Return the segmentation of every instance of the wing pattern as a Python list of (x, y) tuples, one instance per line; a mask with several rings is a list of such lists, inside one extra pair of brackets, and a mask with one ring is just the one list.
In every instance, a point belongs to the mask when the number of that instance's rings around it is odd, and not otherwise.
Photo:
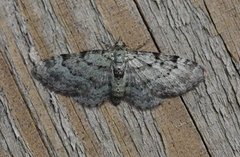
[(102, 103), (106, 99), (108, 99), (110, 92), (110, 81), (111, 71), (110, 67), (111, 61), (111, 54), (106, 51), (97, 50), (93, 51), (83, 52), (79, 54), (63, 54), (59, 56), (56, 56), (50, 59), (43, 61), (41, 65), (37, 66), (33, 71), (34, 76), (39, 80), (46, 86), (54, 91), (65, 95), (72, 96), (79, 102), (91, 106), (96, 106)]
[(156, 54), (147, 52), (136, 52), (132, 53), (127, 53), (127, 66), (128, 82), (127, 86), (126, 95), (127, 100), (140, 107), (141, 108), (151, 108), (161, 103), (159, 103), (163, 98), (178, 96), (183, 94), (197, 86), (200, 82), (204, 80), (204, 69), (196, 63), (187, 59), (184, 59), (177, 56), (163, 55)]
[[(204, 80), (204, 69), (196, 63), (187, 59), (184, 59), (177, 56), (160, 55), (156, 53), (146, 52), (127, 52), (126, 50), (125, 59), (126, 68), (125, 71), (126, 79), (125, 96), (120, 99), (129, 102), (135, 106), (143, 109), (147, 108), (151, 108), (160, 104), (164, 98), (178, 96), (183, 94), (197, 86), (200, 82)], [(33, 71), (34, 76), (49, 88), (56, 92), (66, 95), (74, 97), (74, 99), (83, 104), (90, 106), (96, 106), (102, 104), (103, 101), (109, 99), (111, 95), (111, 80), (114, 75), (111, 66), (114, 61), (112, 56), (114, 50), (95, 50), (79, 53), (81, 54), (63, 54), (41, 62)]]

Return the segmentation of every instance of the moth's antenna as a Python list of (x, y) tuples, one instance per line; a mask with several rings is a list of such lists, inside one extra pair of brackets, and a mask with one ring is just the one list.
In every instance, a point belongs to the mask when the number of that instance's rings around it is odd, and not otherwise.
[(126, 50), (127, 48), (126, 49), (126, 44), (122, 41), (120, 37), (119, 37), (117, 41), (115, 43), (113, 47), (114, 50)]

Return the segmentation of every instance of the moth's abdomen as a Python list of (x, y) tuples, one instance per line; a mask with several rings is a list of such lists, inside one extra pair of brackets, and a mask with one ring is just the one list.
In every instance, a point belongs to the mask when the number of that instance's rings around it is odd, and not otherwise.
[(121, 100), (125, 95), (125, 85), (121, 83), (121, 84), (116, 83), (117, 81), (116, 82), (112, 84), (111, 93), (111, 100), (114, 105), (116, 105), (120, 104)]
[(125, 95), (126, 85), (126, 81), (125, 77), (124, 77), (120, 79), (114, 78), (113, 76), (111, 83), (111, 100), (114, 105), (116, 105), (120, 104), (121, 100)]
[(120, 98), (124, 97), (125, 93), (126, 85), (126, 81), (125, 77), (118, 79), (113, 77), (111, 83), (111, 88), (112, 94), (111, 96), (113, 97)]

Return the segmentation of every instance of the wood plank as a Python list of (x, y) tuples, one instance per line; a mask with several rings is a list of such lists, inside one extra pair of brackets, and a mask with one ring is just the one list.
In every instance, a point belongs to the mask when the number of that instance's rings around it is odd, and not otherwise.
[[(228, 49), (225, 47), (226, 43), (221, 36), (217, 34), (217, 30), (213, 30), (214, 27), (211, 19), (206, 11), (208, 9), (196, 8), (188, 1), (150, 1), (137, 1), (138, 5), (143, 17), (149, 25), (148, 24), (149, 29), (156, 30), (152, 35), (156, 42), (163, 51), (163, 53), (175, 53), (195, 60), (204, 66), (207, 74), (205, 84), (200, 85), (197, 89), (183, 96), (183, 101), (192, 117), (197, 127), (208, 150), (212, 156), (239, 156), (240, 145), (239, 118), (240, 91), (239, 93), (240, 81), (239, 74), (232, 60), (232, 55), (228, 53)], [(160, 36), (162, 40), (157, 40)]]
[(0, 137), (1, 141), (0, 142), (0, 156), (2, 157), (9, 156), (14, 156), (25, 157), (26, 155), (31, 156), (33, 155), (28, 147), (27, 148), (26, 142), (27, 140), (24, 141), (24, 140), (20, 134), (18, 128), (17, 128), (8, 106), (11, 106), (7, 100), (4, 94), (4, 93), (1, 92), (0, 95), (0, 121), (1, 119), (0, 128)]
[[(2, 116), (9, 122), (1, 125), (5, 130), (0, 129), (0, 137), (5, 139), (0, 145), (0, 149), (13, 156), (19, 151), (29, 152), (33, 156), (153, 156), (187, 157), (193, 156), (239, 156), (239, 103), (240, 93), (238, 89), (240, 81), (235, 62), (232, 62), (232, 56), (237, 62), (239, 57), (237, 44), (238, 38), (237, 24), (233, 27), (227, 28), (219, 21), (218, 16), (213, 18), (214, 6), (219, 6), (218, 2), (212, 3), (200, 1), (183, 1), (137, 0), (133, 1), (125, 0), (77, 0), (51, 0), (47, 1), (19, 0), (0, 3), (0, 49), (2, 54), (0, 71), (1, 75), (0, 86), (5, 95), (0, 99), (4, 108)], [(124, 41), (129, 48), (133, 50), (159, 51), (165, 54), (176, 54), (196, 61), (205, 67), (207, 72), (206, 81), (195, 90), (181, 97), (167, 100), (160, 106), (154, 110), (140, 111), (128, 104), (124, 103), (116, 107), (107, 102), (99, 108), (85, 108), (67, 97), (59, 95), (49, 91), (33, 78), (30, 72), (34, 65), (40, 60), (57, 54), (68, 53), (77, 53), (84, 50), (97, 49), (107, 49), (107, 44), (113, 45), (119, 38)], [(6, 125), (16, 125), (16, 129), (19, 130), (24, 146), (18, 141), (15, 146), (6, 141), (14, 141), (18, 140), (11, 136), (15, 133)], [(230, 37), (226, 39), (222, 33), (220, 37), (218, 32), (224, 32), (226, 28)], [(8, 117), (13, 119), (13, 124), (8, 121)], [(10, 135), (6, 138), (6, 128)], [(238, 21), (232, 16), (231, 21)], [(235, 33), (231, 33), (231, 29), (235, 29)], [(14, 153), (13, 147), (17, 148)], [(232, 6), (228, 8), (237, 8)]]
[[(11, 75), (6, 63), (4, 60), (2, 55), (0, 55), (0, 68), (1, 73), (0, 78), (0, 85), (2, 89), (5, 96), (3, 99), (7, 99), (5, 101), (1, 99), (2, 108), (4, 113), (0, 115), (4, 116), (0, 118), (5, 119), (7, 114), (9, 117), (11, 113), (11, 120), (12, 118), (15, 124), (8, 123), (10, 127), (15, 128), (15, 126), (14, 125), (19, 129), (11, 129), (7, 127), (8, 126), (2, 124), (5, 121), (1, 121), (1, 131), (2, 133), (6, 133), (5, 134), (1, 136), (6, 138), (4, 139), (6, 140), (2, 139), (6, 143), (8, 148), (11, 152), (12, 155), (16, 155), (21, 154), (21, 150), (27, 154), (37, 156), (41, 154), (45, 156), (49, 156), (48, 152), (45, 146), (42, 141), (38, 131), (30, 114), (27, 107), (24, 102), (24, 101), (21, 96), (21, 94), (12, 76)], [(6, 128), (8, 131), (12, 131), (11, 133), (13, 137), (6, 137), (8, 132), (6, 132)], [(19, 142), (17, 138), (22, 138), (24, 143), (20, 143), (16, 144), (15, 142)], [(13, 146), (15, 146), (19, 147), (19, 152), (13, 152), (18, 149)], [(26, 146), (27, 144), (30, 150), (25, 150), (27, 149), (23, 146)], [(5, 106), (6, 104), (9, 109), (7, 111)], [(19, 134), (16, 134), (16, 130), (19, 130)], [(11, 111), (10, 113), (6, 112), (10, 110)], [(16, 136), (16, 137), (14, 140), (14, 136)]]
[(205, 7), (209, 13), (211, 19), (218, 33), (221, 37), (225, 44), (228, 51), (233, 59), (238, 63), (240, 62), (240, 46), (239, 44), (240, 40), (239, 35), (240, 37), (240, 30), (239, 32), (240, 24), (240, 19), (239, 10), (240, 2), (238, 1), (231, 1), (223, 0), (219, 1), (213, 0), (215, 1), (206, 1), (205, 3)]

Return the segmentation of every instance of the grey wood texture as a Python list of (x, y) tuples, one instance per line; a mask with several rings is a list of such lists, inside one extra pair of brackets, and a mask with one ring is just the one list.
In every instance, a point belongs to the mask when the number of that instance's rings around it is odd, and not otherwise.
[[(44, 157), (87, 156), (116, 156), (185, 157), (240, 157), (240, 68), (239, 64), (240, 52), (239, 42), (240, 38), (239, 12), (240, 2), (232, 1), (173, 0), (24, 0), (0, 0), (0, 117), (0, 157), (11, 156), (17, 157), (22, 156)], [(127, 104), (122, 104), (117, 107), (107, 103), (98, 108), (85, 108), (68, 97), (59, 95), (44, 88), (31, 74), (31, 69), (42, 59), (48, 58), (54, 55), (66, 53), (77, 53), (84, 50), (101, 49), (106, 49), (109, 45), (113, 45), (119, 38), (125, 42), (129, 49), (159, 52), (165, 54), (175, 54), (196, 61), (206, 69), (206, 80), (197, 88), (181, 97), (166, 100), (163, 104), (152, 110), (141, 111)]]

